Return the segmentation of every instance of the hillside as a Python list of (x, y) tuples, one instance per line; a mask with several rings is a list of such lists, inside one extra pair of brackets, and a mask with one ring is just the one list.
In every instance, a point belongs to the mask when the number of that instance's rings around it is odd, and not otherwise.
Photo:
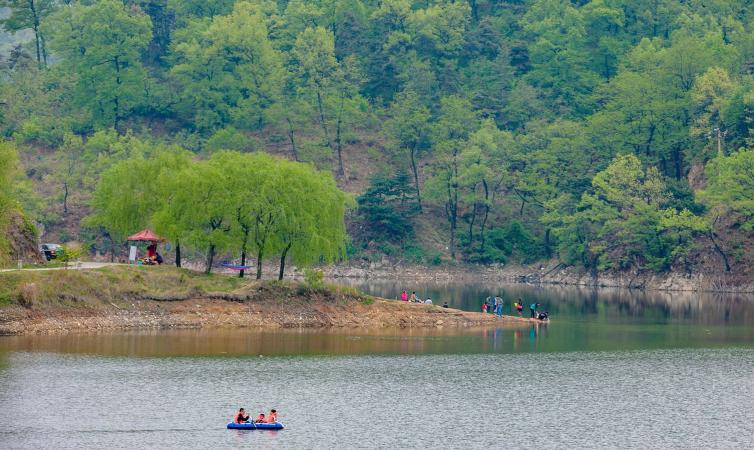
[[(0, 86), (0, 128), (23, 162), (14, 199), (43, 231), (43, 241), (84, 243), (96, 258), (124, 258), (123, 237), (147, 226), (170, 238), (170, 249), (180, 245), (183, 258), (196, 264), (226, 262), (306, 265), (349, 257), (359, 267), (384, 258), (394, 264), (564, 265), (595, 276), (609, 273), (640, 277), (669, 273), (748, 280), (754, 273), (754, 152), (750, 125), (754, 119), (754, 15), (747, 1), (596, 0), (418, 1), (404, 0), (164, 1), (99, 0), (92, 2), (50, 2), (34, 12), (19, 2), (4, 11)], [(245, 200), (259, 197), (274, 214), (263, 237), (244, 228), (238, 212)], [(233, 171), (263, 152), (316, 169), (317, 173), (272, 161), (270, 171)], [(322, 189), (333, 184), (350, 195), (298, 203), (316, 180)], [(179, 196), (184, 205), (212, 205), (212, 211), (176, 207)], [(278, 180), (279, 165), (291, 179)], [(337, 224), (343, 214), (347, 237)]]

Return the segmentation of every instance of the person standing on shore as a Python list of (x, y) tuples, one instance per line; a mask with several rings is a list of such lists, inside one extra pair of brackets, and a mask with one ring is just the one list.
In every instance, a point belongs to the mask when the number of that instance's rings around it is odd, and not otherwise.
[(487, 305), (487, 300), (485, 300), (482, 305), (482, 313), (487, 313), (488, 306)]
[(400, 298), (400, 300), (406, 302), (408, 301), (408, 295), (406, 291), (405, 290), (401, 293)]
[(516, 303), (515, 306), (518, 313), (520, 317), (522, 316), (523, 306), (523, 300), (520, 298), (518, 298)]
[(536, 314), (536, 310), (539, 306), (539, 304), (537, 303), (532, 303), (530, 306), (531, 319), (532, 318), (536, 318), (537, 316)]
[(502, 317), (503, 313), (503, 302), (501, 297), (498, 301), (497, 306), (496, 313), (498, 317)]

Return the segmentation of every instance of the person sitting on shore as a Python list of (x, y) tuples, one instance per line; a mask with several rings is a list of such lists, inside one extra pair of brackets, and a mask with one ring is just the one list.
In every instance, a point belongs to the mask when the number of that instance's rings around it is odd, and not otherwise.
[(256, 418), (254, 422), (257, 423), (264, 423), (266, 422), (265, 415), (264, 413), (260, 413)]
[(410, 297), (409, 302), (414, 303), (418, 302), (417, 301), (417, 297), (415, 291), (413, 291)]
[(523, 307), (523, 303), (522, 299), (518, 298), (517, 301), (516, 305), (516, 309), (520, 316), (522, 315)]
[(445, 301), (442, 306), (444, 308), (449, 308), (448, 302), (446, 301)]
[(549, 318), (549, 314), (546, 310), (545, 312), (540, 312), (538, 315), (538, 319), (541, 321), (547, 321)]
[(408, 301), (408, 295), (406, 291), (405, 290), (401, 292), (400, 299), (400, 300), (405, 302)]
[(248, 423), (249, 421), (249, 415), (246, 413), (244, 408), (240, 408), (234, 419), (235, 424), (236, 423)]
[(424, 302), (425, 304), (429, 304), (431, 305), (433, 303), (431, 299), (431, 298), (428, 297)]
[(270, 413), (266, 420), (267, 423), (273, 423), (277, 422), (277, 411), (274, 409), (273, 408), (270, 412)]

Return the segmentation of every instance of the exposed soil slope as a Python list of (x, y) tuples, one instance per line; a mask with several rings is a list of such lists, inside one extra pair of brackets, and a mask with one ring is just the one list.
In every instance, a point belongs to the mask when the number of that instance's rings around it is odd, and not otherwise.
[(489, 314), (466, 312), (434, 305), (412, 304), (370, 297), (354, 289), (331, 286), (315, 289), (294, 283), (259, 282), (221, 276), (206, 276), (168, 267), (110, 267), (92, 271), (73, 271), (17, 272), (0, 274), (0, 298), (5, 304), (0, 310), (0, 334), (50, 333), (141, 328), (191, 328), (217, 326), (275, 328), (308, 327), (462, 327), (490, 325), (519, 326), (528, 323), (528, 319), (507, 316), (499, 318)]

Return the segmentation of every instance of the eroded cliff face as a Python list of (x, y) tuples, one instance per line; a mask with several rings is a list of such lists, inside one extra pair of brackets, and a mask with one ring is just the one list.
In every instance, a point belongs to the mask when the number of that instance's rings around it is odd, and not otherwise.
[(11, 265), (16, 264), (19, 259), (26, 263), (39, 263), (43, 262), (39, 249), (39, 245), (36, 227), (20, 212), (16, 212), (11, 215), (9, 223), (5, 231), (5, 238), (8, 242), (3, 256), (0, 260), (1, 264)]

